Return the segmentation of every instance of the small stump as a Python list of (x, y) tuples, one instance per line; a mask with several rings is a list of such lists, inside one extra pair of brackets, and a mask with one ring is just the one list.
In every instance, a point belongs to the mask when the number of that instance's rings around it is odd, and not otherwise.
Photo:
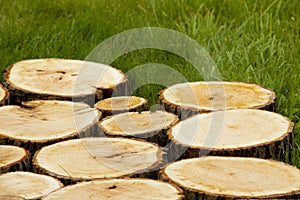
[(9, 96), (8, 90), (5, 88), (0, 84), (0, 106), (6, 105), (8, 104)]
[(250, 109), (238, 109), (234, 110), (220, 111), (195, 115), (180, 122), (170, 129), (167, 134), (172, 142), (169, 146), (168, 153), (168, 159), (173, 160), (180, 158), (188, 158), (209, 155), (257, 157), (262, 158), (285, 159), (291, 162), (291, 155), (293, 148), (293, 124), (288, 118), (276, 113), (262, 110)]
[(55, 200), (59, 199), (70, 200), (80, 200), (87, 199), (91, 200), (106, 199), (109, 197), (111, 199), (120, 199), (138, 200), (142, 199), (161, 200), (179, 200), (184, 199), (180, 189), (170, 184), (164, 182), (147, 179), (113, 179), (111, 180), (99, 180), (88, 182), (79, 183), (74, 185), (68, 186), (64, 188), (49, 194), (44, 200)]
[(219, 157), (210, 156), (202, 158), (196, 158), (183, 160), (170, 164), (162, 170), (163, 177), (171, 182), (176, 184), (185, 190), (186, 199), (195, 199), (199, 200), (210, 199), (246, 199), (269, 198), (273, 199), (278, 198), (291, 198), (298, 199), (300, 192), (300, 170), (295, 167), (276, 161), (253, 158), (231, 157)]
[(25, 102), (20, 106), (13, 105), (0, 107), (0, 144), (10, 144), (24, 147), (32, 152), (34, 152), (44, 146), (56, 142), (72, 138), (89, 136), (97, 134), (95, 131), (98, 127), (97, 123), (100, 117), (98, 111), (89, 107), (87, 104), (81, 103), (75, 103), (67, 101), (43, 100), (37, 101)]
[(108, 136), (119, 136), (133, 138), (141, 138), (151, 142), (155, 142), (161, 146), (165, 146), (168, 141), (166, 133), (168, 129), (178, 121), (178, 117), (176, 115), (163, 111), (149, 112), (151, 111), (146, 111), (142, 112), (132, 112), (120, 114), (105, 118), (99, 123), (100, 127), (104, 132)]
[(5, 84), (9, 90), (14, 103), (20, 104), (23, 101), (29, 101), (38, 99), (57, 100), (70, 100), (83, 101), (94, 104), (95, 98), (99, 100), (104, 96), (106, 98), (111, 96), (112, 91), (120, 89), (128, 80), (122, 72), (109, 66), (97, 63), (78, 60), (58, 59), (52, 58), (50, 59), (44, 59), (26, 60), (15, 63), (6, 69), (6, 72), (4, 78)]
[(108, 115), (113, 115), (126, 112), (139, 112), (143, 111), (148, 110), (148, 103), (146, 99), (140, 97), (132, 96), (121, 96), (119, 97), (114, 97), (102, 100), (96, 103), (94, 107), (100, 111), (101, 111), (103, 117), (110, 116)]
[(254, 84), (235, 82), (188, 82), (186, 83), (176, 84), (160, 92), (160, 104), (164, 107), (166, 111), (171, 112), (177, 115), (182, 119), (194, 114), (222, 110), (246, 108), (249, 109), (258, 109), (258, 108), (274, 110), (274, 105), (275, 95), (273, 91)]
[(150, 143), (131, 139), (119, 138), (107, 138), (102, 137), (98, 138), (89, 138), (69, 140), (44, 147), (34, 156), (33, 163), (36, 171), (47, 174), (58, 178), (66, 184), (74, 183), (80, 181), (84, 181), (96, 179), (116, 178), (128, 176), (133, 176), (139, 174), (144, 177), (153, 176), (157, 175), (157, 169), (161, 166), (162, 160), (162, 152), (160, 147)]
[(30, 164), (29, 152), (24, 149), (20, 147), (13, 146), (7, 145), (0, 145), (0, 173), (4, 173), (8, 172), (19, 171), (23, 170), (24, 171), (28, 169)]
[(10, 172), (12, 173), (8, 173), (0, 175), (0, 196), (3, 195), (12, 195), (21, 197), (25, 199), (39, 199), (53, 191), (58, 189), (62, 187), (62, 183), (55, 179), (51, 177), (44, 175), (36, 174), (29, 172)]

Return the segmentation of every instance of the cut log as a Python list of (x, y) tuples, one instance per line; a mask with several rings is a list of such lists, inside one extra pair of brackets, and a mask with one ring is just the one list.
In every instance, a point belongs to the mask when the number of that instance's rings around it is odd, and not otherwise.
[(167, 180), (181, 187), (185, 192), (186, 199), (204, 200), (209, 199), (227, 199), (255, 199), (266, 198), (275, 199), (279, 198), (296, 199), (300, 198), (300, 170), (293, 166), (276, 161), (254, 158), (232, 157), (208, 156), (208, 157), (188, 159), (175, 162), (162, 169), (162, 177)]
[(120, 89), (128, 80), (122, 72), (109, 66), (97, 63), (77, 60), (59, 59), (51, 58), (53, 59), (44, 59), (26, 60), (15, 63), (6, 69), (4, 80), (5, 85), (9, 89), (13, 102), (19, 104), (23, 101), (28, 101), (40, 99), (49, 100), (69, 100), (84, 101), (93, 105), (95, 102), (95, 96), (97, 100), (101, 100), (102, 96), (106, 97), (110, 97), (113, 90)]
[(5, 88), (0, 84), (0, 106), (7, 105), (9, 100), (9, 94), (7, 89)]
[(48, 176), (44, 175), (36, 174), (29, 172), (10, 172), (12, 173), (8, 173), (0, 175), (0, 196), (3, 195), (12, 195), (19, 196), (26, 199), (39, 199), (53, 191), (58, 189), (62, 187), (62, 183), (58, 181), (58, 180)]
[(9, 144), (23, 147), (27, 149), (32, 153), (44, 146), (56, 142), (73, 138), (91, 136), (97, 135), (98, 122), (100, 113), (95, 109), (91, 108), (86, 104), (82, 103), (75, 103), (68, 101), (44, 100), (37, 101), (25, 102), (20, 106), (4, 106), (0, 107), (0, 144)]
[(108, 117), (102, 120), (99, 124), (100, 127), (104, 132), (107, 136), (117, 137), (119, 136), (133, 138), (141, 138), (151, 142), (157, 143), (161, 146), (165, 146), (168, 142), (168, 138), (166, 133), (169, 128), (173, 125), (178, 122), (178, 118), (176, 115), (163, 111), (149, 112), (151, 111), (146, 111), (142, 112), (132, 112), (120, 114)]
[(24, 198), (18, 196), (12, 195), (0, 195), (0, 200), (24, 200)]
[(139, 112), (148, 110), (148, 101), (145, 99), (140, 97), (132, 96), (122, 96), (118, 97), (114, 97), (102, 100), (96, 103), (94, 107), (99, 110), (102, 114), (103, 117), (108, 117), (106, 116), (114, 115), (126, 112)]
[(251, 109), (259, 109), (257, 108), (272, 110), (272, 112), (275, 108), (274, 106), (275, 94), (272, 90), (264, 88), (258, 85), (246, 83), (234, 82), (188, 82), (174, 85), (160, 92), (159, 102), (165, 109), (166, 111), (171, 112), (177, 115), (182, 119), (186, 118), (194, 114), (221, 110), (238, 109), (244, 108)]
[(293, 124), (288, 118), (276, 113), (263, 110), (251, 109), (238, 109), (234, 110), (220, 111), (195, 115), (180, 122), (170, 129), (167, 133), (171, 141), (168, 146), (168, 159), (172, 161), (178, 158), (188, 158), (209, 155), (254, 157), (265, 158), (270, 158), (291, 161), (291, 157), (293, 148)]
[(147, 142), (130, 139), (120, 138), (114, 138), (97, 137), (93, 138), (87, 138), (70, 140), (50, 145), (42, 148), (35, 156), (33, 160), (33, 164), (36, 172), (43, 173), (59, 178), (65, 184), (71, 184), (76, 182), (96, 179), (115, 178), (133, 176), (131, 177), (140, 176), (147, 177), (156, 175), (158, 177), (157, 171), (162, 162), (162, 152), (159, 146)]
[(87, 199), (91, 200), (106, 199), (122, 200), (126, 199), (133, 200), (149, 199), (154, 200), (178, 200), (183, 199), (182, 191), (177, 187), (165, 182), (158, 181), (147, 179), (114, 179), (110, 180), (101, 180), (79, 183), (74, 185), (68, 186), (57, 191), (51, 193), (46, 197), (42, 200), (55, 200), (59, 199), (70, 200), (80, 200)]
[(21, 170), (25, 171), (30, 168), (29, 167), (30, 163), (29, 152), (24, 149), (23, 148), (9, 145), (0, 145), (0, 173), (3, 173), (17, 171), (21, 171)]

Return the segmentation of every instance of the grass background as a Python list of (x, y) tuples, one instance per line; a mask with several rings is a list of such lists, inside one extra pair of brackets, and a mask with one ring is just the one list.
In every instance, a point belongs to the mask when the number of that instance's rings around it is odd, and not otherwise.
[[(138, 1), (130, 0), (37, 0), (0, 0), (0, 69), (3, 70), (12, 63), (25, 59), (53, 57), (76, 59), (84, 59), (96, 46), (107, 38), (123, 31), (140, 27), (163, 27), (178, 31), (194, 39), (207, 50), (218, 67), (223, 80), (243, 81), (260, 84), (274, 90), (277, 96), (277, 112), (289, 117), (295, 124), (296, 146), (293, 164), (300, 167), (300, 64), (300, 0), (203, 0), (199, 1), (179, 0), (142, 0)], [(178, 71), (189, 81), (194, 81), (203, 79), (195, 71), (191, 65), (178, 56), (168, 52), (152, 49), (143, 49), (126, 54), (116, 60), (112, 65), (126, 72), (138, 65), (149, 63), (160, 63), (170, 66)], [(148, 98), (151, 104), (155, 104), (157, 100), (157, 94), (164, 86), (149, 84), (138, 89), (135, 94)]]

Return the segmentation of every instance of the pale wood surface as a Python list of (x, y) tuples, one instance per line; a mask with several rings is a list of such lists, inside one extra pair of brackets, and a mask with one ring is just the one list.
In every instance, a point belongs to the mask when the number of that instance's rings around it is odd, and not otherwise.
[(0, 173), (4, 173), (10, 171), (22, 170), (26, 170), (27, 166), (29, 163), (29, 152), (24, 149), (20, 147), (8, 145), (0, 145)]
[(161, 148), (156, 145), (147, 142), (130, 139), (120, 138), (103, 138), (91, 138), (75, 139), (57, 143), (52, 145), (43, 147), (35, 156), (33, 160), (34, 165), (37, 171), (51, 175), (64, 180), (76, 182), (76, 181), (111, 178), (127, 176), (142, 173), (146, 173), (159, 166), (162, 160)]
[(12, 173), (8, 173), (0, 175), (0, 195), (14, 195), (22, 197), (26, 199), (37, 199), (42, 197), (53, 191), (58, 189), (62, 187), (62, 183), (55, 179), (51, 177), (44, 175), (36, 174), (29, 172), (10, 172)]
[(73, 97), (94, 94), (97, 89), (106, 89), (115, 87), (126, 79), (122, 72), (106, 65), (86, 61), (50, 58), (48, 59), (44, 59), (26, 60), (15, 63), (7, 69), (5, 77), (6, 82), (12, 87), (18, 90), (31, 93), (50, 95), (66, 97)]
[(147, 100), (143, 98), (134, 96), (120, 96), (118, 97), (114, 97), (106, 99), (100, 101), (95, 104), (95, 108), (99, 109), (100, 111), (104, 110), (107, 111), (111, 111), (116, 110), (114, 111), (123, 110), (130, 110), (142, 105), (143, 104), (147, 103)]
[[(291, 138), (293, 137), (293, 123), (288, 118), (276, 113), (263, 110), (251, 109), (237, 109), (235, 110), (220, 111), (208, 113), (197, 114), (178, 123), (168, 131), (169, 138), (173, 141), (180, 146), (181, 145), (186, 148), (198, 150), (208, 150), (218, 155), (222, 154), (222, 152), (234, 153), (235, 150), (238, 156), (240, 151), (246, 150), (242, 156), (250, 156), (261, 157), (258, 155), (266, 155), (262, 158), (279, 158), (284, 153), (290, 153), (293, 142)], [(253, 149), (255, 147), (262, 147), (262, 149)], [(171, 153), (176, 151), (175, 149), (168, 151)], [(286, 143), (282, 144), (281, 145), (281, 141)], [(198, 154), (193, 156), (199, 156), (199, 151)], [(260, 152), (261, 150), (266, 152)], [(289, 141), (284, 140), (289, 139)]]
[[(254, 158), (209, 156), (202, 158), (196, 158), (183, 160), (170, 164), (162, 170), (164, 178), (165, 178), (178, 185), (190, 192), (198, 193), (199, 199), (204, 199), (210, 196), (215, 196), (235, 198), (258, 198), (281, 197), (300, 193), (300, 170), (293, 166), (276, 161)], [(200, 198), (203, 194), (206, 196)]]
[(160, 101), (166, 109), (167, 111), (174, 112), (178, 115), (190, 115), (190, 113), (181, 113), (184, 112), (203, 112), (209, 112), (213, 111), (229, 109), (250, 108), (264, 108), (270, 106), (274, 103), (275, 98), (275, 94), (272, 90), (264, 88), (258, 85), (246, 83), (234, 82), (191, 82), (178, 84), (171, 86), (160, 92)]
[(59, 199), (70, 200), (80, 200), (87, 199), (91, 200), (106, 199), (122, 200), (126, 199), (133, 200), (149, 199), (154, 200), (178, 200), (183, 199), (182, 191), (176, 187), (170, 184), (164, 182), (147, 179), (111, 179), (113, 180), (95, 181), (79, 183), (75, 185), (68, 186), (64, 188), (49, 194), (44, 200), (55, 200)]
[(0, 106), (5, 105), (5, 104), (8, 99), (9, 94), (6, 88), (4, 88), (0, 83)]
[(139, 112), (132, 112), (115, 115), (111, 117), (103, 119), (100, 123), (100, 127), (109, 135), (130, 136), (136, 136), (141, 135), (147, 133), (158, 131), (169, 127), (178, 121), (178, 118), (174, 115), (170, 113), (163, 111), (150, 112), (150, 111)]
[(11, 142), (16, 142), (15, 144), (19, 145), (19, 142), (23, 142), (48, 143), (52, 141), (57, 141), (78, 136), (79, 133), (87, 131), (91, 127), (97, 125), (99, 114), (97, 110), (89, 107), (88, 105), (81, 103), (75, 103), (67, 101), (43, 100), (37, 100), (39, 101), (24, 102), (22, 106), (13, 105), (0, 107), (0, 134), (2, 142), (3, 143), (9, 142), (7, 140)]

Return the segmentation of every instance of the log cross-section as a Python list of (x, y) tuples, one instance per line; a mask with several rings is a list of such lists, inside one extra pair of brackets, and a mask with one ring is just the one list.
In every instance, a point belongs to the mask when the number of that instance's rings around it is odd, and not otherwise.
[(174, 160), (180, 158), (188, 158), (208, 155), (229, 156), (240, 156), (266, 158), (270, 158), (284, 160), (291, 162), (291, 157), (294, 143), (293, 138), (293, 123), (287, 118), (277, 113), (263, 110), (253, 109), (238, 109), (234, 110), (220, 111), (195, 115), (178, 123), (170, 129), (167, 133), (171, 141), (168, 147), (168, 156), (169, 160)]
[(5, 88), (0, 84), (0, 106), (7, 105), (9, 100), (9, 93), (7, 89)]
[(255, 84), (236, 82), (227, 82), (201, 81), (199, 82), (190, 82), (177, 84), (169, 87), (161, 91), (159, 96), (160, 103), (165, 109), (166, 111), (171, 112), (177, 115), (182, 119), (186, 118), (194, 114), (203, 113), (222, 110), (239, 109), (245, 108), (250, 109), (267, 109), (273, 111), (274, 109), (275, 93), (271, 90)]
[(98, 63), (78, 60), (75, 60), (52, 58), (42, 59), (24, 60), (13, 64), (7, 68), (4, 77), (4, 83), (9, 90), (13, 103), (19, 104), (23, 101), (28, 101), (40, 99), (51, 100), (65, 100), (84, 101), (92, 106), (95, 102), (95, 99), (100, 100), (103, 96), (106, 98), (111, 96), (113, 90), (120, 90), (127, 81), (127, 77), (120, 71), (109, 66)]
[(233, 157), (211, 156), (200, 158), (196, 158), (181, 160), (171, 164), (162, 169), (162, 178), (181, 187), (185, 192), (185, 199), (202, 200), (210, 199), (215, 200), (224, 199), (228, 200), (241, 199), (299, 199), (300, 189), (300, 170), (293, 166), (281, 162), (256, 158)]
[(116, 178), (132, 176), (140, 176), (147, 177), (156, 175), (158, 176), (157, 170), (161, 167), (162, 161), (162, 151), (160, 147), (154, 144), (148, 142), (131, 139), (119, 138), (92, 137), (90, 138), (76, 139), (64, 141), (43, 147), (40, 151), (37, 152), (33, 160), (34, 168), (36, 172), (43, 173), (53, 176), (60, 179), (66, 184), (82, 181), (97, 179)]
[(9, 144), (23, 147), (33, 153), (41, 147), (55, 142), (62, 141), (67, 139), (90, 136), (97, 136), (98, 125), (97, 124), (101, 114), (96, 109), (90, 108), (87, 104), (81, 103), (75, 103), (68, 101), (44, 100), (39, 100), (37, 101), (23, 102), (22, 106), (13, 105), (0, 107), (0, 144)]
[(55, 200), (59, 199), (68, 200), (83, 200), (87, 199), (91, 200), (106, 199), (120, 199), (139, 200), (143, 199), (160, 200), (179, 200), (183, 199), (182, 191), (177, 187), (173, 185), (168, 183), (155, 180), (137, 178), (139, 179), (122, 179), (100, 180), (79, 183), (74, 185), (68, 186), (57, 191), (51, 193), (46, 197), (42, 200)]

